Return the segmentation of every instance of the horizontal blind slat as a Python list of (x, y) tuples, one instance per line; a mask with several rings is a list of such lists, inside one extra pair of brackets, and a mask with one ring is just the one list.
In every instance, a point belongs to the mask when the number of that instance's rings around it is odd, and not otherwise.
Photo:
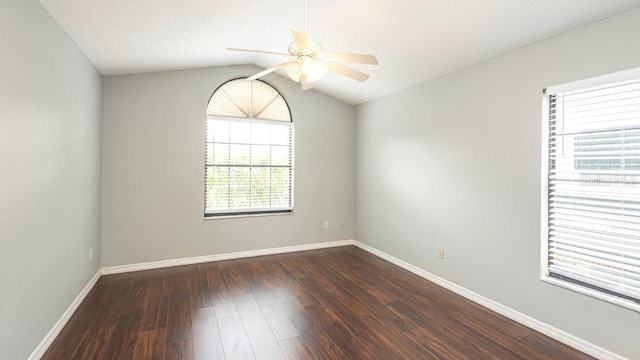
[(627, 252), (636, 257), (640, 256), (632, 253), (640, 253), (640, 243), (634, 244), (623, 240), (614, 236), (607, 238), (603, 236), (597, 239), (590, 232), (587, 236), (583, 236), (576, 232), (573, 233), (563, 228), (560, 230), (551, 230), (549, 236), (554, 242), (570, 244), (577, 247), (582, 247), (592, 249), (598, 249), (603, 251)]

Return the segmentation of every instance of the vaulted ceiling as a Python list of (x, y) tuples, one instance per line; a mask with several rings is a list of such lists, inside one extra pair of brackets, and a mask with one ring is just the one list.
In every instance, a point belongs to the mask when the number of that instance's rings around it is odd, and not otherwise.
[[(328, 51), (370, 53), (377, 56), (381, 66), (354, 65), (358, 70), (371, 74), (371, 78), (363, 83), (331, 73), (316, 83), (315, 89), (351, 104), (359, 104), (541, 40), (640, 6), (640, 0), (397, 0), (393, 1), (349, 0), (308, 0), (308, 33)], [(68, 33), (103, 75), (113, 75), (251, 63), (266, 68), (282, 62), (283, 58), (277, 56), (248, 54), (226, 51), (227, 46), (285, 52), (291, 40), (290, 28), (304, 29), (304, 0), (39, 0)]]

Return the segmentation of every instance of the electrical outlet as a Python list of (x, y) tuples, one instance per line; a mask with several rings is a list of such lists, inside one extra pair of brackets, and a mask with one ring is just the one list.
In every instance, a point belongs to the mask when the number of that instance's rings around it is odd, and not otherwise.
[(93, 261), (93, 248), (91, 248), (89, 252), (89, 260), (92, 261)]
[(340, 224), (339, 225), (340, 228), (344, 228), (345, 224), (344, 220), (341, 220)]
[(329, 223), (328, 221), (324, 221), (324, 229), (328, 229), (329, 227)]
[(438, 247), (438, 258), (443, 259), (444, 259), (444, 254), (445, 256), (444, 249), (445, 248), (440, 247)]

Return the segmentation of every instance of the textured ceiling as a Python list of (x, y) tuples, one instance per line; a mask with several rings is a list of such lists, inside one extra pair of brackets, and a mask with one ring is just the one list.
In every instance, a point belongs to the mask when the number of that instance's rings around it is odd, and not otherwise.
[[(309, 0), (308, 33), (328, 51), (370, 53), (377, 56), (381, 66), (353, 65), (357, 69), (371, 74), (371, 79), (362, 83), (334, 74), (329, 74), (315, 84), (316, 89), (351, 104), (361, 103), (535, 42), (639, 6), (640, 0), (398, 0), (394, 1), (346, 0)], [(124, 74), (250, 63), (266, 68), (283, 61), (283, 57), (229, 52), (226, 47), (250, 48), (286, 52), (291, 36), (289, 28), (304, 29), (304, 0), (39, 0), (69, 34), (103, 75)]]

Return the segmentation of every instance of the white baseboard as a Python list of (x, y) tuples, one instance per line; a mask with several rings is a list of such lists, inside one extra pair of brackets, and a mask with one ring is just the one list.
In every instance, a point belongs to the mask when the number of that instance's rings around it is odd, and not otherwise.
[(437, 284), (487, 308), (561, 342), (576, 349), (599, 359), (616, 360), (629, 360), (621, 356), (584, 340), (531, 317), (485, 297), (444, 279), (406, 262), (358, 241), (353, 241), (354, 245), (370, 253)]
[(194, 264), (227, 260), (277, 254), (335, 247), (353, 245), (355, 240), (341, 240), (339, 241), (325, 242), (274, 248), (238, 252), (194, 257), (167, 260), (108, 267), (102, 268), (102, 274), (106, 275), (130, 272), (154, 269)]
[(36, 360), (41, 358), (48, 349), (74, 313), (101, 276), (101, 269), (99, 269), (79, 294), (48, 333), (28, 358), (28, 360)]

